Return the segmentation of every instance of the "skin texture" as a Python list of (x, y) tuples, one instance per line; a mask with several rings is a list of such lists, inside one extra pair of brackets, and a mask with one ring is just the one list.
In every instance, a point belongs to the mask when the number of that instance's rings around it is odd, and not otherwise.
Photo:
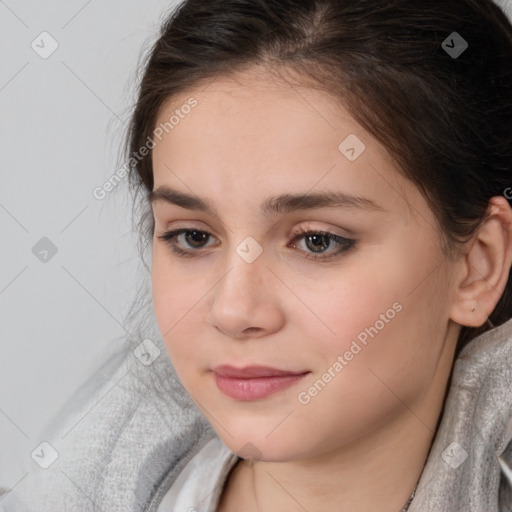
[[(234, 77), (224, 77), (176, 97), (162, 107), (156, 124), (164, 122), (192, 95), (199, 104), (153, 148), (154, 190), (163, 184), (208, 200), (218, 210), (220, 218), (160, 201), (153, 202), (155, 229), (152, 276), (153, 298), (158, 325), (179, 378), (224, 443), (231, 451), (249, 450), (256, 463), (246, 460), (234, 466), (224, 490), (218, 511), (324, 510), (396, 512), (403, 506), (419, 479), (435, 432), (451, 371), (459, 325), (483, 325), (503, 292), (511, 262), (511, 210), (503, 197), (492, 198), (491, 218), (455, 262), (444, 258), (435, 217), (417, 187), (400, 175), (386, 150), (326, 93), (280, 81), (264, 70), (256, 68)], [(254, 364), (310, 373), (294, 386), (257, 401), (237, 401), (223, 394), (216, 385), (212, 371), (220, 363), (241, 367)], [(372, 199), (386, 211), (327, 208), (263, 216), (259, 204), (271, 195), (314, 192), (339, 191)], [(320, 244), (303, 237), (293, 241), (299, 227), (325, 231), (358, 241), (354, 248), (324, 261), (306, 258), (322, 253)], [(384, 325), (339, 372), (305, 404), (297, 399), (327, 372), (367, 327)], [(159, 235), (176, 228), (205, 231), (212, 235), (201, 243), (181, 234), (173, 243), (197, 256), (188, 259), (177, 255)], [(337, 147), (350, 134), (355, 134), (367, 147), (355, 161), (349, 161)], [(235, 250), (250, 235), (264, 251), (249, 264)], [(325, 240), (327, 257), (339, 250), (336, 242)]]

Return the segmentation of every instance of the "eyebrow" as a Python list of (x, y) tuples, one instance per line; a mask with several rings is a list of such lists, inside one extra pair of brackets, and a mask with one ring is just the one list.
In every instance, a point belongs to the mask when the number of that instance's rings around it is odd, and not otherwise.
[[(342, 208), (386, 212), (384, 208), (369, 198), (351, 195), (341, 192), (323, 191), (325, 192), (302, 194), (283, 194), (266, 199), (260, 206), (261, 213), (265, 215), (285, 214), (296, 211), (324, 208)], [(162, 185), (149, 193), (149, 200), (151, 204), (161, 201), (179, 206), (186, 209), (200, 211), (220, 218), (218, 211), (209, 201), (172, 188), (166, 185)]]

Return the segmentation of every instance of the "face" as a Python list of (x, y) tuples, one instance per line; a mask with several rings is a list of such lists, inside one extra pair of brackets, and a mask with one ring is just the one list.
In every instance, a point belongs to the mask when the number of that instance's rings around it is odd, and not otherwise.
[[(266, 73), (246, 72), (235, 79), (217, 79), (205, 89), (190, 90), (162, 107), (156, 125), (168, 122), (177, 109), (183, 115), (153, 148), (154, 191), (168, 187), (206, 202), (214, 211), (203, 210), (156, 195), (152, 204), (155, 221), (152, 269), (153, 300), (158, 325), (178, 377), (225, 444), (234, 452), (251, 445), (263, 461), (301, 460), (344, 449), (362, 438), (386, 430), (407, 413), (404, 403), (420, 417), (432, 407), (449, 374), (453, 345), (448, 349), (447, 332), (451, 276), (449, 264), (443, 256), (434, 215), (415, 186), (400, 175), (386, 150), (330, 96), (317, 90), (281, 83)], [(239, 370), (254, 365), (283, 370), (286, 375), (246, 379), (219, 377), (219, 365), (229, 365)], [(313, 196), (309, 201), (284, 201), (280, 208), (262, 210), (272, 197), (342, 193), (352, 201), (319, 205)], [(177, 229), (178, 233), (165, 240), (160, 237)], [(191, 98), (196, 106), (183, 108)]]

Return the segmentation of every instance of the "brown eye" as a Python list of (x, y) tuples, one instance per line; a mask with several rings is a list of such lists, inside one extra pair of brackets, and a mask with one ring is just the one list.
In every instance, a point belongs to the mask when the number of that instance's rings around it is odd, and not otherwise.
[[(182, 256), (188, 257), (192, 257), (194, 256), (193, 252), (198, 252), (193, 249), (200, 249), (205, 247), (204, 243), (211, 235), (210, 233), (199, 230), (182, 228), (164, 233), (157, 237), (167, 243), (174, 252)], [(185, 244), (192, 248), (192, 251), (186, 250), (181, 248), (177, 245), (175, 240), (181, 235), (185, 235)]]
[[(311, 249), (312, 253), (304, 255), (306, 258), (318, 260), (326, 260), (337, 256), (355, 247), (356, 241), (352, 239), (345, 238), (328, 232), (311, 229), (306, 229), (300, 228), (293, 241), (303, 238), (307, 249)], [(327, 256), (322, 256), (326, 251), (332, 243), (339, 247), (337, 250), (328, 252)]]

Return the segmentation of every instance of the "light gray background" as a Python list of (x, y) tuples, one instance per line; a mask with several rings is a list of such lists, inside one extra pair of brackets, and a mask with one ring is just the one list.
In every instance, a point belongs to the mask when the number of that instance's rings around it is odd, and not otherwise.
[[(40, 442), (36, 434), (73, 392), (106, 357), (113, 339), (123, 335), (122, 319), (134, 295), (135, 273), (138, 255), (135, 236), (132, 232), (130, 195), (121, 191), (100, 202), (92, 196), (93, 189), (103, 184), (119, 167), (119, 148), (134, 97), (136, 69), (141, 52), (157, 38), (160, 21), (177, 2), (166, 0), (70, 0), (66, 1), (0, 0), (0, 228), (1, 232), (0, 283), (0, 487), (12, 488), (22, 475), (19, 464)], [(32, 252), (32, 247), (43, 237), (49, 238), (59, 249), (54, 257), (44, 264)], [(49, 50), (49, 40), (38, 37), (45, 30), (58, 42), (58, 49), (44, 60), (31, 48), (32, 40)]]
[[(0, 487), (12, 488), (22, 475), (20, 464), (41, 441), (35, 435), (74, 391), (106, 357), (114, 339), (124, 335), (121, 320), (133, 298), (137, 260), (136, 238), (131, 231), (131, 205), (128, 194), (109, 195), (107, 200), (99, 201), (91, 195), (94, 188), (103, 184), (119, 167), (119, 147), (134, 98), (134, 80), (140, 54), (157, 38), (160, 23), (178, 0), (70, 0), (66, 1), (0, 0), (0, 47), (2, 52), (0, 71), (0, 227), (1, 231), (0, 308)], [(32, 247), (43, 237), (48, 237), (59, 251), (44, 264), (33, 254)], [(58, 49), (45, 60), (30, 47), (34, 39), (42, 51), (50, 49), (50, 40), (39, 37), (45, 30), (58, 42)], [(512, 14), (512, 0), (502, 0), (502, 4)]]

